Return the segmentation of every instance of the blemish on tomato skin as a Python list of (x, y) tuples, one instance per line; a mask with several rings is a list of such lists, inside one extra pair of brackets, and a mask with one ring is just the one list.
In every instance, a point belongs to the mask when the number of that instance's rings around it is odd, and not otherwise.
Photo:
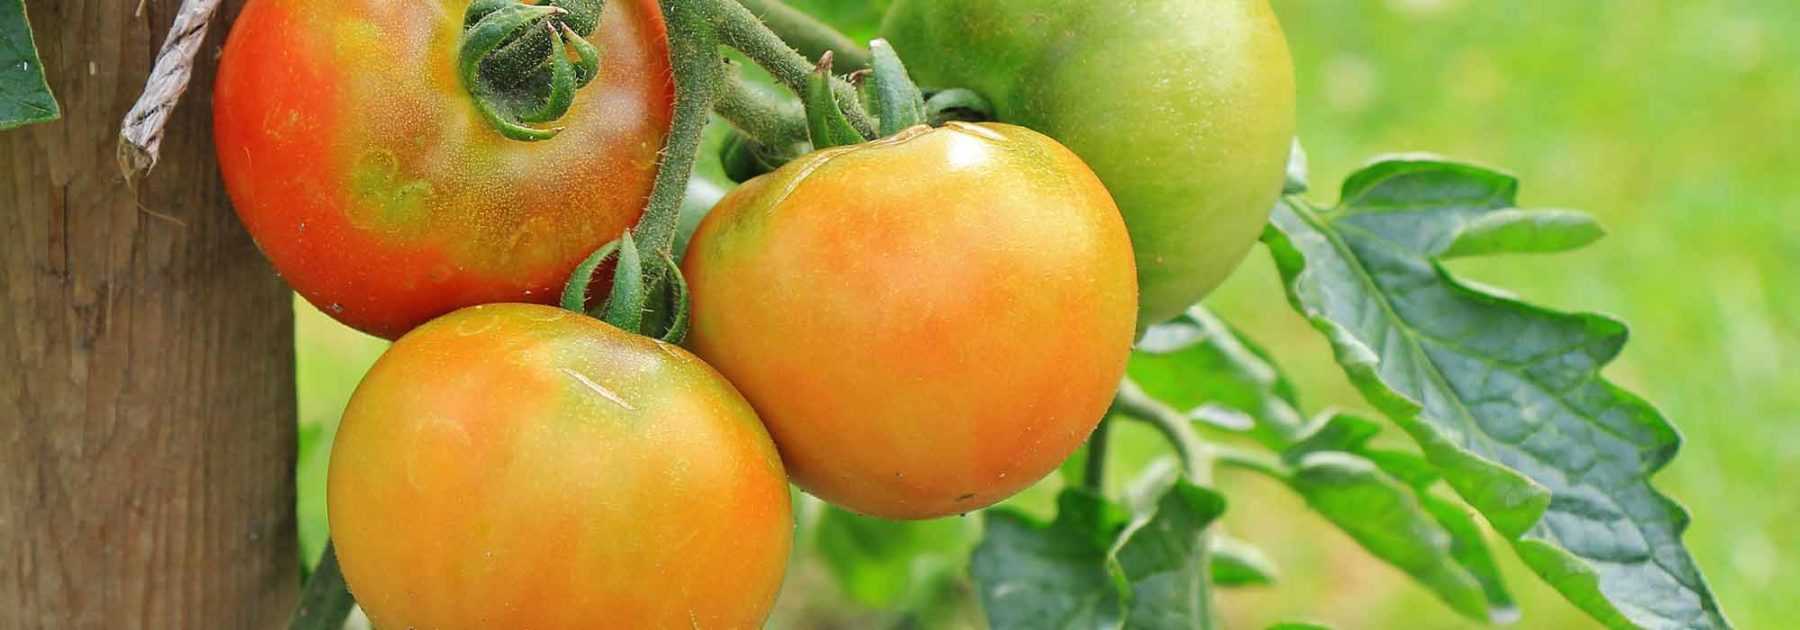
[(496, 327), (499, 323), (499, 317), (490, 313), (471, 313), (456, 323), (456, 333), (460, 336), (468, 337), (480, 334)]
[(558, 370), (578, 382), (590, 391), (628, 411), (635, 411), (635, 408), (619, 395), (583, 374), (570, 368), (565, 367)]

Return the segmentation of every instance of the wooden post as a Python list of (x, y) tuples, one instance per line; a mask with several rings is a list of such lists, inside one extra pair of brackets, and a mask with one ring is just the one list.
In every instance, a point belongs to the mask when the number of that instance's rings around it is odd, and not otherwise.
[(64, 110), (65, 120), (0, 133), (0, 628), (247, 628), (280, 628), (298, 597), (293, 475), (296, 444), (292, 310), (289, 295), (228, 208), (212, 153), (210, 98), (217, 49), (242, 0), (226, 2), (205, 46), (190, 90), (168, 127), (161, 163), (135, 193), (125, 185), (114, 157), (119, 122), (140, 91), (178, 1), (148, 0), (137, 14), (138, 0), (26, 0), (49, 80)]

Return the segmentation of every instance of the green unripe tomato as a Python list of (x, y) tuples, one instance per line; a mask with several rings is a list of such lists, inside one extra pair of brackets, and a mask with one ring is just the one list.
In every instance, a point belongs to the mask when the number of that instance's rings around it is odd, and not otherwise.
[(971, 88), (992, 102), (998, 120), (1033, 128), (1067, 145), (1099, 175), (1123, 212), (1134, 244), (1140, 287), (1139, 329), (1177, 315), (1218, 286), (1240, 262), (1261, 232), (1281, 187), (1295, 125), (1295, 92), (1290, 53), (1276, 17), (1264, 0), (896, 0), (882, 29), (920, 85)]

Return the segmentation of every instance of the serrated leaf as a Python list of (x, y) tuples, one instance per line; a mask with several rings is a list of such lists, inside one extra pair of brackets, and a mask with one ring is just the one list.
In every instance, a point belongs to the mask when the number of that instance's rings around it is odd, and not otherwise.
[(1332, 414), (1312, 423), (1300, 422), (1294, 390), (1269, 355), (1200, 306), (1179, 318), (1149, 330), (1133, 357), (1130, 372), (1151, 394), (1192, 404), (1193, 397), (1204, 396), (1253, 410), (1259, 426), (1251, 434), (1290, 464), (1297, 464), (1316, 452), (1355, 463), (1354, 483), (1324, 483), (1324, 471), (1302, 469), (1284, 481), (1303, 495), (1330, 522), (1347, 532), (1375, 557), (1401, 569), (1461, 613), (1482, 621), (1504, 621), (1515, 613), (1512, 602), (1491, 562), (1481, 530), (1443, 522), (1428, 508), (1426, 494), (1439, 477), (1435, 469), (1415, 455), (1368, 448), (1369, 441), (1381, 430), (1376, 422), (1345, 414)]
[(42, 63), (36, 48), (23, 0), (0, 0), (0, 131), (30, 124), (55, 120), (61, 116), (59, 107), (47, 84)]
[[(1681, 441), (1671, 425), (1648, 403), (1600, 378), (1599, 369), (1618, 355), (1627, 335), (1624, 325), (1602, 316), (1560, 313), (1484, 292), (1454, 278), (1437, 262), (1489, 214), (1513, 211), (1518, 183), (1512, 177), (1476, 166), (1414, 157), (1383, 160), (1348, 178), (1340, 207), (1326, 212), (1291, 197), (1278, 204), (1265, 237), (1296, 308), (1331, 341), (1339, 362), (1366, 397), (1410, 434), (1453, 488), (1504, 535), (1536, 573), (1595, 618), (1612, 627), (1729, 627), (1697, 567), (1679, 540), (1688, 520), (1685, 510), (1652, 488), (1648, 478), (1672, 457)], [(1542, 251), (1562, 235), (1485, 239), (1481, 247), (1512, 252)]]
[(1190, 410), (1189, 415), (1216, 425), (1231, 425), (1233, 421), (1213, 420), (1208, 416), (1227, 416), (1232, 411), (1254, 419), (1250, 437), (1274, 449), (1284, 448), (1304, 432), (1304, 419), (1297, 414), (1297, 398), (1292, 384), (1267, 359), (1268, 355), (1203, 307), (1196, 307), (1166, 323), (1152, 326), (1138, 343), (1128, 365), (1128, 375), (1152, 395), (1177, 408)]
[(1510, 209), (1490, 212), (1467, 223), (1458, 232), (1455, 239), (1439, 257), (1445, 259), (1506, 253), (1549, 253), (1577, 249), (1600, 239), (1606, 233), (1592, 217), (1584, 212), (1561, 210), (1524, 210)]
[(1223, 496), (1180, 479), (1169, 484), (1152, 508), (1132, 516), (1119, 506), (1082, 488), (1066, 489), (1058, 498), (1058, 516), (1046, 525), (1012, 510), (993, 510), (986, 514), (985, 536), (972, 556), (971, 568), (990, 627), (996, 630), (1055, 628), (1210, 628), (1204, 556), (1206, 551), (1204, 531), (1224, 510)]
[(1296, 466), (1290, 485), (1307, 500), (1309, 506), (1343, 530), (1367, 550), (1400, 569), (1430, 589), (1459, 613), (1485, 620), (1489, 614), (1482, 585), (1451, 556), (1451, 537), (1425, 510), (1410, 488), (1385, 474), (1366, 459), (1344, 452), (1322, 451), (1303, 456)]
[(893, 609), (920, 598), (930, 585), (958, 570), (973, 544), (974, 536), (972, 520), (962, 518), (948, 518), (920, 521), (892, 521), (859, 515), (827, 505), (814, 527), (813, 536), (821, 557), (841, 588), (857, 603), (874, 608)]
[(1225, 587), (1260, 586), (1273, 584), (1277, 579), (1279, 572), (1274, 562), (1258, 548), (1247, 541), (1215, 534), (1211, 539), (1211, 579), (1214, 585)]
[(986, 513), (983, 539), (971, 556), (971, 571), (991, 627), (997, 630), (1032, 628), (1121, 628), (1125, 613), (1126, 588), (1106, 559), (1116, 534), (1129, 521), (1124, 511), (1099, 496), (1072, 488), (1059, 495), (1057, 518), (1046, 525), (1014, 510), (991, 510)]
[(1154, 512), (1140, 514), (1122, 534), (1114, 556), (1129, 585), (1130, 603), (1127, 626), (1135, 630), (1178, 630), (1212, 627), (1206, 555), (1210, 549), (1203, 531), (1225, 511), (1225, 498), (1214, 491), (1178, 480), (1163, 495)]

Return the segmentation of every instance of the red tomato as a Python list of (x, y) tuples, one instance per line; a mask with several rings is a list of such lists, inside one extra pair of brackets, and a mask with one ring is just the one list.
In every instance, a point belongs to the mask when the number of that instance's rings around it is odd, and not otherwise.
[(1089, 435), (1109, 404), (1133, 341), (1137, 293), (1131, 246), (1121, 215), (1101, 183), (1074, 154), (1044, 135), (1008, 124), (952, 125), (942, 129), (916, 128), (886, 140), (817, 152), (744, 184), (721, 201), (695, 233), (684, 263), (693, 298), (691, 346), (742, 390), (768, 427), (795, 482), (823, 499), (866, 514), (892, 518), (923, 518), (971, 511), (1004, 499), (1045, 476)]
[(380, 1), (254, 0), (240, 13), (223, 53), (215, 91), (215, 139), (225, 184), (243, 222), (278, 270), (299, 293), (335, 319), (372, 334), (393, 338), (436, 316), (463, 306), (500, 301), (551, 302), (564, 278), (581, 259), (637, 221), (652, 186), (657, 155), (671, 121), (673, 99), (664, 29), (656, 3), (648, 0), (609, 1), (593, 41), (604, 50), (600, 77), (579, 92), (558, 137), (535, 143), (507, 139), (483, 120), (454, 69), (467, 0)]
[(791, 547), (792, 523), (787, 482), (774, 447), (748, 404), (720, 375), (685, 351), (573, 313), (540, 305), (504, 304), (467, 308), (429, 323), (400, 339), (373, 367), (348, 404), (334, 444), (328, 482), (329, 517), (343, 575), (376, 627), (435, 629), (749, 628), (761, 625), (780, 586)]

